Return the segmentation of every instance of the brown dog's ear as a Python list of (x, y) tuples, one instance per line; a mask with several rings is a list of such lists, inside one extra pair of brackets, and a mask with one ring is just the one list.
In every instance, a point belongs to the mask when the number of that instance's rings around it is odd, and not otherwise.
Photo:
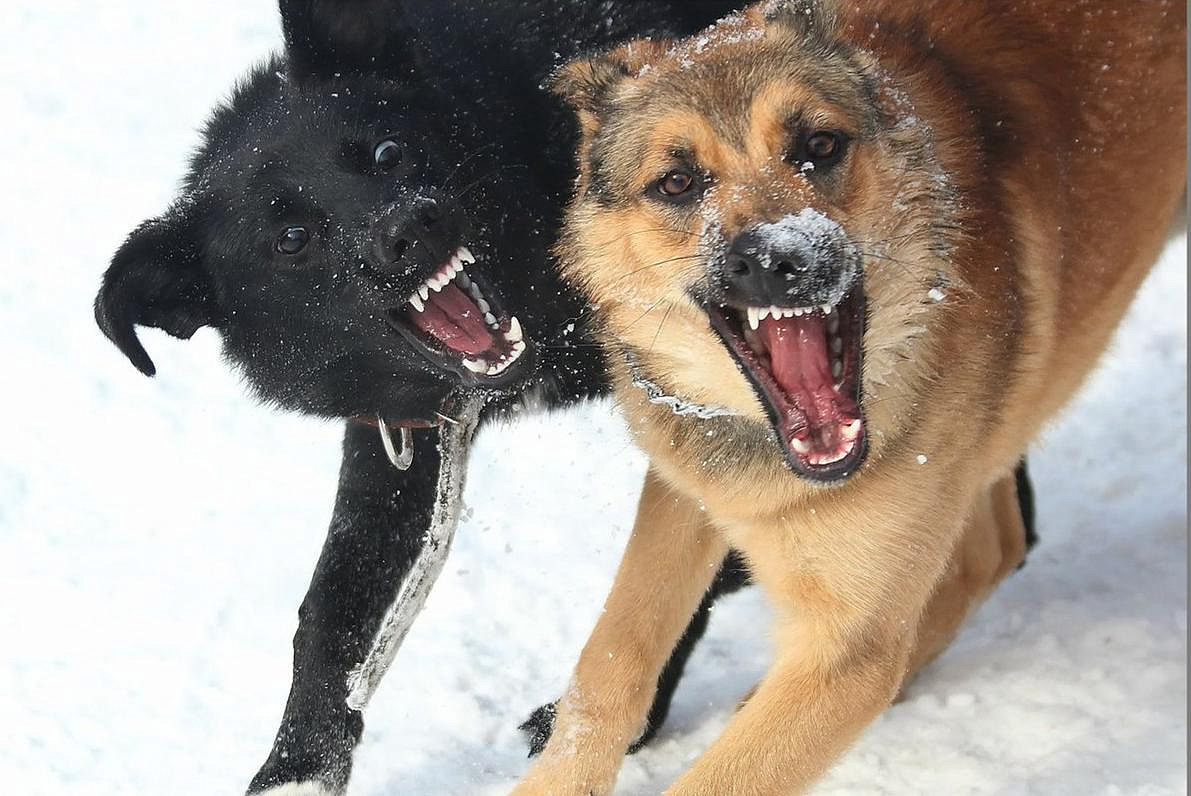
[(95, 318), (101, 330), (142, 373), (151, 377), (155, 372), (155, 366), (137, 337), (135, 327), (141, 325), (159, 328), (178, 338), (187, 339), (201, 326), (218, 324), (219, 316), (209, 280), (202, 268), (201, 255), (190, 212), (175, 207), (162, 216), (142, 223), (118, 250), (104, 276), (94, 306)]
[(611, 94), (625, 80), (640, 74), (646, 65), (668, 48), (668, 42), (638, 39), (602, 54), (576, 59), (560, 67), (547, 82), (547, 88), (562, 99), (577, 112), (584, 134), (589, 134), (598, 127), (599, 119)]
[(824, 39), (836, 28), (836, 17), (833, 0), (770, 0), (755, 7), (748, 13), (760, 16), (759, 21), (765, 24), (778, 25), (804, 39)]

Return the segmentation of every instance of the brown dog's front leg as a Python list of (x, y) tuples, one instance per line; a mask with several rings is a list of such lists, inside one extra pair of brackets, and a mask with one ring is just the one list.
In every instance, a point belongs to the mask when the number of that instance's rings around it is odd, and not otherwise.
[(864, 504), (883, 506), (887, 512), (870, 511), (863, 533), (856, 530), (851, 500), (824, 500), (817, 505), (817, 514), (800, 517), (795, 528), (772, 523), (728, 527), (728, 532), (756, 543), (748, 550), (756, 578), (777, 612), (776, 660), (755, 691), (728, 724), (718, 739), (667, 792), (673, 796), (783, 796), (803, 792), (893, 699), (908, 668), (919, 622), (962, 524), (962, 517), (906, 517), (905, 506), (869, 493)]
[(717, 531), (707, 522), (705, 513), (689, 499), (672, 490), (651, 470), (645, 480), (634, 529), (600, 618), (579, 659), (566, 694), (559, 703), (555, 727), (548, 745), (513, 793), (520, 796), (610, 793), (627, 747), (639, 736), (652, 701), (660, 672), (715, 575), (728, 548)]

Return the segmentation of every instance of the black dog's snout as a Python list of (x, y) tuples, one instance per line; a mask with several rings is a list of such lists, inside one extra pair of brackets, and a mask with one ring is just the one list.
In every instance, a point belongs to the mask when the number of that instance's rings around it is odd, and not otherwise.
[(802, 233), (792, 228), (775, 229), (775, 225), (763, 225), (739, 234), (731, 243), (720, 268), (719, 280), (728, 300), (752, 306), (771, 306), (790, 307), (815, 306), (838, 299), (842, 291), (849, 286), (854, 275), (854, 267), (845, 253), (846, 246), (831, 238)]
[(409, 259), (416, 260), (442, 258), (450, 254), (451, 247), (458, 245), (458, 223), (452, 223), (459, 213), (444, 200), (419, 195), (410, 202), (392, 206), (378, 219), (375, 246), (375, 253), (380, 263), (398, 265)]

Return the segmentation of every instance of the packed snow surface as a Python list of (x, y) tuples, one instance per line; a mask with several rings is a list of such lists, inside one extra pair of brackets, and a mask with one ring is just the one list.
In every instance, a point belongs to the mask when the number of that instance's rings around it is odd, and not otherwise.
[[(281, 43), (273, 2), (225, 0), (212, 4), (59, 2), (10, 7), (0, 30), (3, 184), (0, 199), (0, 357), (4, 361), (6, 429), (0, 464), (0, 789), (11, 794), (227, 794), (240, 792), (268, 750), (289, 684), (291, 634), (330, 512), (338, 458), (338, 427), (257, 407), (220, 361), (216, 336), (205, 330), (188, 344), (145, 333), (161, 375), (143, 379), (94, 329), (89, 305), (101, 271), (124, 235), (170, 200), (199, 123), (244, 67)], [(819, 794), (1173, 794), (1186, 792), (1186, 295), (1185, 241), (1167, 249), (1100, 370), (1032, 455), (1042, 541), (1029, 561), (970, 622), (954, 646), (913, 685), (907, 700), (883, 714), (817, 789)], [(474, 455), (464, 519), (446, 570), (369, 709), (353, 794), (503, 794), (526, 766), (524, 740), (514, 727), (533, 707), (558, 695), (601, 604), (627, 534), (644, 465), (610, 406), (602, 404), (481, 432)], [(722, 602), (678, 692), (670, 721), (653, 746), (626, 762), (619, 793), (656, 794), (713, 739), (767, 664), (766, 606), (752, 589)]]

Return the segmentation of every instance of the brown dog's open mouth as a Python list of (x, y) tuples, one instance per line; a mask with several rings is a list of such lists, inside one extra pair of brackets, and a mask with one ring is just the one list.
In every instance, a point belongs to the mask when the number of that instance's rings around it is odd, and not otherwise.
[(859, 284), (836, 305), (806, 308), (737, 308), (729, 306), (708, 306), (712, 328), (720, 335), (761, 398), (792, 468), (801, 476), (824, 482), (839, 481), (852, 475), (863, 461), (867, 450), (866, 426), (860, 407), (860, 377), (863, 348), (865, 299)]
[(388, 322), (436, 365), (455, 373), (472, 385), (498, 386), (512, 380), (527, 349), (520, 321), (502, 309), (495, 291), (486, 284), (475, 269), (466, 270), (475, 260), (467, 248), (461, 247), (413, 292), (404, 305), (388, 310)]

